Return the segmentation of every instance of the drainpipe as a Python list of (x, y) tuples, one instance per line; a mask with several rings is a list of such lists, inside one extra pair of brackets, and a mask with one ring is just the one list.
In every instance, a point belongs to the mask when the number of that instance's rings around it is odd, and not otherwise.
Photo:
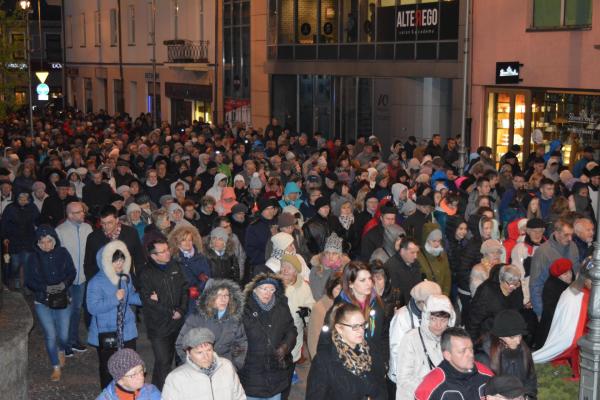
[(466, 0), (464, 44), (463, 67), (462, 109), (461, 130), (461, 143), (459, 147), (459, 172), (463, 174), (465, 166), (465, 157), (466, 149), (465, 145), (466, 141), (466, 128), (467, 108), (468, 86), (468, 76), (469, 54), (469, 37), (471, 6), (471, 0)]
[[(122, 112), (125, 112), (125, 107), (124, 92), (125, 88), (123, 67), (122, 44), (122, 38), (121, 15), (121, 0), (117, 0), (118, 24), (118, 39), (119, 61), (119, 71), (121, 83), (121, 90), (120, 95), (123, 108)], [(106, 106), (108, 107), (108, 103)]]
[(214, 51), (214, 66), (213, 89), (213, 102), (214, 106), (213, 111), (213, 125), (217, 126), (218, 120), (218, 57), (218, 44), (219, 10), (219, 0), (215, 0), (215, 28)]

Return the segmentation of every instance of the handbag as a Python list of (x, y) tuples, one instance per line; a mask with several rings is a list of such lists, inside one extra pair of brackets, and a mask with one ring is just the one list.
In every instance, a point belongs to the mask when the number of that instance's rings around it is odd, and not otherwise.
[(49, 308), (54, 309), (63, 309), (67, 308), (69, 304), (69, 300), (66, 289), (62, 291), (57, 293), (47, 293), (47, 304)]
[[(99, 333), (98, 338), (99, 346), (100, 350), (111, 350), (118, 349), (123, 347), (122, 338), (122, 328), (123, 320), (119, 321), (118, 315), (117, 316), (117, 330), (113, 331)], [(118, 306), (117, 314), (121, 312), (120, 309), (125, 306), (125, 302), (121, 301)], [(118, 289), (121, 289), (122, 283), (121, 276), (118, 283)], [(119, 339), (119, 330), (121, 330), (121, 342)], [(98, 325), (97, 318), (96, 320), (97, 330), (99, 330)]]

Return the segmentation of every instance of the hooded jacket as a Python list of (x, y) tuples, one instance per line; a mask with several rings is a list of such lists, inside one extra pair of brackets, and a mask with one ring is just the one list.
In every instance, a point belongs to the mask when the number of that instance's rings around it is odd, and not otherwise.
[(405, 235), (404, 229), (399, 226), (400, 225), (392, 225), (384, 227), (383, 241), (382, 246), (376, 249), (371, 255), (369, 262), (376, 260), (378, 260), (383, 264), (391, 257), (397, 252), (395, 245), (397, 240), (400, 235)]
[(433, 369), (429, 364), (430, 360), (434, 367), (438, 365), (443, 359), (441, 347), (441, 336), (434, 335), (429, 329), (431, 313), (443, 311), (451, 315), (448, 323), (448, 327), (454, 326), (456, 318), (454, 310), (449, 300), (446, 296), (436, 295), (431, 295), (427, 299), (420, 326), (409, 331), (404, 337), (399, 347), (396, 362), (396, 400), (414, 400), (414, 392), (425, 376)]
[(22, 251), (31, 252), (35, 243), (35, 226), (39, 217), (39, 212), (36, 206), (32, 203), (28, 203), (24, 206), (20, 206), (17, 200), (7, 206), (2, 214), (0, 225), (0, 238), (9, 240), (9, 244), (8, 249), (10, 254), (15, 254)]
[[(244, 366), (248, 344), (242, 320), (242, 314), (244, 307), (244, 298), (238, 285), (230, 280), (220, 279), (213, 279), (208, 282), (206, 288), (199, 299), (197, 308), (188, 316), (184, 325), (180, 332), (175, 346), (177, 352), (181, 359), (185, 359), (185, 350), (183, 346), (183, 338), (188, 331), (195, 328), (208, 328), (215, 336), (216, 340), (213, 345), (214, 351), (222, 357), (230, 360), (238, 371)], [(225, 312), (220, 318), (216, 309), (209, 307), (215, 301), (218, 291), (225, 288), (229, 293), (229, 303)]]
[(439, 284), (443, 292), (446, 296), (450, 296), (451, 282), (451, 273), (448, 258), (444, 249), (437, 257), (427, 251), (425, 246), (430, 233), (436, 229), (439, 229), (437, 225), (433, 224), (428, 224), (423, 227), (423, 239), (421, 243), (421, 248), (418, 254), (417, 259), (420, 265), (422, 273), (430, 280)]
[(214, 198), (216, 202), (219, 202), (221, 199), (223, 189), (219, 186), (219, 182), (225, 179), (228, 179), (226, 175), (222, 173), (217, 173), (214, 178), (213, 184), (211, 188), (206, 192), (206, 195), (210, 196)]
[(61, 246), (59, 238), (53, 228), (47, 225), (42, 225), (36, 231), (36, 242), (43, 237), (50, 235), (54, 238), (56, 242), (54, 248), (48, 252), (43, 251), (35, 244), (33, 253), (25, 267), (25, 284), (34, 294), (34, 298), (35, 302), (47, 305), (47, 286), (63, 283), (67, 289), (71, 286), (76, 276), (76, 271), (74, 267), (72, 259), (65, 248)]
[(472, 235), (471, 239), (468, 243), (463, 253), (460, 265), (456, 272), (457, 283), (459, 290), (463, 292), (463, 294), (470, 294), (470, 289), (469, 289), (471, 269), (481, 261), (482, 255), (480, 251), (482, 242), (483, 242), (481, 235), (482, 231), (482, 217), (478, 215), (473, 215), (468, 222), (468, 228)]
[(510, 258), (512, 254), (512, 250), (517, 243), (519, 239), (520, 235), (519, 228), (519, 223), (522, 219), (517, 219), (507, 224), (507, 237), (504, 241), (503, 244), (507, 258), (506, 262), (511, 262)]
[[(101, 268), (88, 284), (86, 300), (87, 308), (91, 316), (88, 334), (88, 343), (97, 347), (99, 342), (98, 333), (111, 332), (117, 331), (117, 309), (119, 302), (116, 297), (116, 293), (119, 287), (119, 280), (121, 280), (121, 288), (125, 289), (125, 295), (124, 299), (125, 309), (123, 335), (124, 342), (138, 337), (134, 313), (130, 306), (134, 305), (141, 306), (141, 300), (139, 295), (134, 289), (130, 275), (131, 263), (131, 256), (124, 242), (117, 240), (110, 242), (97, 252), (97, 263)], [(125, 255), (125, 261), (123, 265), (123, 278), (117, 275), (112, 265), (112, 257), (118, 249)]]
[[(247, 395), (253, 397), (270, 397), (282, 392), (290, 385), (293, 368), (291, 353), (297, 339), (297, 332), (284, 295), (282, 282), (277, 276), (270, 274), (259, 274), (247, 285), (244, 291), (245, 303), (242, 319), (248, 340), (248, 350), (245, 365), (239, 372), (240, 379)], [(277, 280), (274, 304), (270, 311), (263, 311), (252, 294), (259, 281), (269, 278)], [(281, 364), (276, 358), (275, 351), (282, 346), (286, 346), (287, 352)]]
[[(279, 204), (282, 209), (289, 205), (296, 207), (298, 210), (302, 204), (301, 196), (302, 192), (298, 186), (295, 182), (289, 182), (285, 185), (283, 196), (281, 200), (279, 200)], [(288, 196), (293, 193), (297, 193), (298, 197), (293, 201), (288, 198)]]
[(203, 371), (187, 357), (185, 363), (174, 370), (167, 376), (162, 393), (162, 400), (169, 400), (192, 399), (199, 400), (245, 400), (246, 396), (234, 367), (230, 361), (217, 355), (217, 352), (213, 352), (213, 356), (215, 365), (214, 370), (210, 376)]

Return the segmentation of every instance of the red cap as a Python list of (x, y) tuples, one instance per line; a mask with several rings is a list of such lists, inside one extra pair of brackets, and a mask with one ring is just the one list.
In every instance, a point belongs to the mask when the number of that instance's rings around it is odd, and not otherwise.
[(558, 277), (564, 273), (572, 269), (573, 264), (571, 260), (564, 258), (559, 258), (552, 263), (550, 267), (550, 274), (555, 277)]

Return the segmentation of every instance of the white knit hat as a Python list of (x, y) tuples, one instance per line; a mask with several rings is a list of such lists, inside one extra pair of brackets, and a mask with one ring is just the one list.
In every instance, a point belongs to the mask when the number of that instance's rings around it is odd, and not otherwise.
[(285, 250), (289, 245), (293, 243), (294, 239), (291, 235), (285, 232), (280, 232), (272, 236), (271, 240), (273, 244), (273, 250)]

